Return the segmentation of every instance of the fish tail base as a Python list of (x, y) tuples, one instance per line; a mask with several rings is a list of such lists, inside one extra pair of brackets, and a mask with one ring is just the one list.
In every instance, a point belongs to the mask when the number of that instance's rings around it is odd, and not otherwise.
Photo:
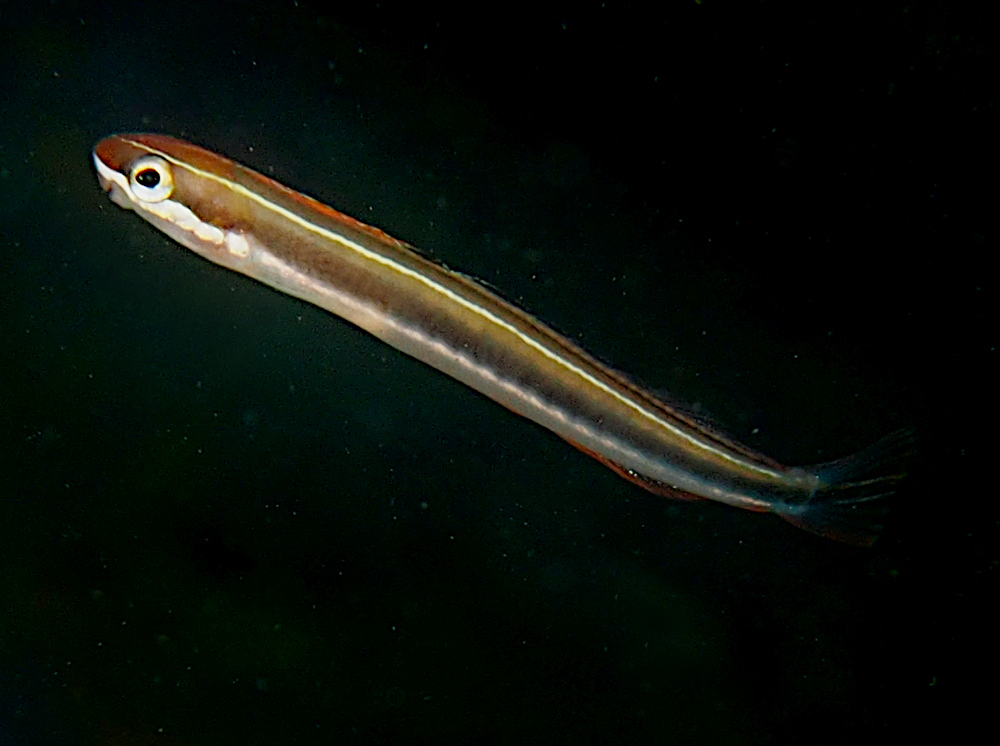
[(906, 475), (905, 462), (915, 451), (915, 431), (905, 428), (892, 434), (854, 455), (806, 469), (821, 479), (821, 485), (802, 503), (784, 503), (774, 508), (775, 512), (789, 522), (808, 531), (857, 546), (871, 546), (880, 534), (885, 517), (888, 512), (887, 497), (896, 492), (899, 483)]

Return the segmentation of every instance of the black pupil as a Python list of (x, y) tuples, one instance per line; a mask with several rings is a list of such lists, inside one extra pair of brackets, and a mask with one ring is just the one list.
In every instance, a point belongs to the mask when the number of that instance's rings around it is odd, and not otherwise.
[(160, 183), (160, 174), (154, 169), (148, 168), (140, 171), (135, 175), (135, 181), (140, 185), (147, 188), (154, 188)]

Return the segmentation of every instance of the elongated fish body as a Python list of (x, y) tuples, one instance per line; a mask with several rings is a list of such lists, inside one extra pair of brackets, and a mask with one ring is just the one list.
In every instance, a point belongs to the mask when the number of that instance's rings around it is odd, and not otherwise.
[(440, 266), (396, 239), (211, 151), (161, 134), (114, 135), (99, 142), (92, 153), (100, 184), (118, 205), (134, 211), (181, 244), (212, 261), (341, 316), (394, 347), (438, 369), (552, 431), (633, 481), (658, 494), (711, 499), (748, 510), (773, 512), (806, 529), (855, 544), (869, 545), (877, 535), (883, 500), (903, 474), (883, 472), (909, 449), (911, 433), (898, 432), (858, 455), (825, 465), (798, 468), (785, 466), (705, 426), (604, 365), (564, 337), (468, 277)]

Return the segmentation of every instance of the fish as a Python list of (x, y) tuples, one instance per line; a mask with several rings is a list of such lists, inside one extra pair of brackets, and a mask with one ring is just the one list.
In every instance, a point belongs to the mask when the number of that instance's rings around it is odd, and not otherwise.
[(576, 344), (471, 277), (437, 263), (407, 243), (212, 151), (165, 134), (115, 134), (98, 142), (91, 153), (100, 186), (118, 206), (131, 210), (181, 245), (219, 265), (333, 313), (556, 434), (632, 482), (657, 495), (686, 499), (708, 499), (746, 510), (772, 513), (807, 531), (858, 546), (870, 546), (880, 534), (889, 497), (906, 475), (905, 461), (914, 451), (915, 431), (906, 427), (853, 455), (829, 463), (790, 467), (750, 448), (602, 362)]

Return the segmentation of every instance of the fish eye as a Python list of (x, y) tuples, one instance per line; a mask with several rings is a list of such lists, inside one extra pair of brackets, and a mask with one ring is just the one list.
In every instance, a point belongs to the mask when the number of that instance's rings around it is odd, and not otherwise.
[(132, 191), (135, 197), (144, 202), (160, 202), (170, 197), (174, 188), (174, 183), (170, 166), (165, 160), (156, 156), (144, 156), (136, 161), (131, 167), (129, 180)]

